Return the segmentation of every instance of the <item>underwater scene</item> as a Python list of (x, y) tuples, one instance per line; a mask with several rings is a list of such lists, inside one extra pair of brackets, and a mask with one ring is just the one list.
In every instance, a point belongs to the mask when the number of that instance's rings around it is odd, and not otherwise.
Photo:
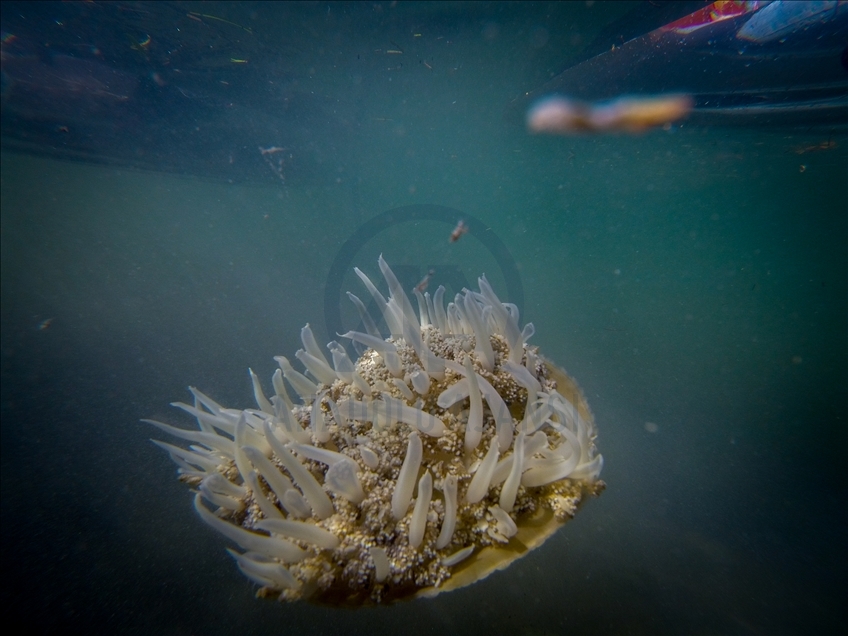
[(845, 457), (848, 431), (848, 4), (776, 2), (3, 3), (0, 186), (0, 488), (4, 617), (32, 633), (247, 634), (836, 634), (848, 618)]

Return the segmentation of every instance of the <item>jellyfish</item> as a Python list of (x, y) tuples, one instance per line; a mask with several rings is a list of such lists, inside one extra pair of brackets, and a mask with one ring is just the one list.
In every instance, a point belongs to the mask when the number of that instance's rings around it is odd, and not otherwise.
[(192, 503), (201, 520), (223, 535), (238, 569), (259, 588), (256, 596), (346, 606), (359, 606), (429, 596), (468, 585), (504, 568), (553, 535), (588, 499), (605, 489), (600, 474), (604, 462), (596, 447), (596, 426), (585, 397), (574, 380), (527, 343), (534, 330), (531, 323), (520, 329), (517, 307), (500, 301), (484, 276), (478, 279), (479, 291), (464, 290), (445, 306), (443, 287), (431, 295), (417, 291), (417, 312), (382, 256), (378, 263), (388, 286), (388, 300), (361, 270), (355, 270), (374, 300), (391, 334), (383, 339), (373, 319), (363, 320), (368, 332), (351, 331), (338, 337), (366, 347), (355, 362), (338, 340), (320, 348), (308, 323), (301, 331), (302, 348), (294, 354), (304, 369), (299, 372), (285, 356), (276, 357), (280, 367), (271, 378), (273, 393), (269, 398), (258, 377), (249, 370), (256, 406), (243, 409), (227, 408), (193, 387), (193, 402), (173, 404), (196, 421), (195, 430), (145, 419), (183, 444), (154, 440), (177, 463), (179, 479), (196, 489)]

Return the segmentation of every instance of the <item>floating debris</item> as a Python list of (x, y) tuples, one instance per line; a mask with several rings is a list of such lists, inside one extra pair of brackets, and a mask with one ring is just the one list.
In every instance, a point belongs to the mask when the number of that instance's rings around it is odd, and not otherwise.
[(596, 103), (580, 101), (559, 96), (547, 97), (536, 102), (529, 110), (527, 116), (527, 124), (530, 131), (534, 133), (569, 135), (583, 133), (602, 133), (613, 132), (640, 133), (652, 128), (666, 126), (688, 115), (694, 104), (693, 99), (687, 95), (667, 95), (643, 97), (622, 97), (609, 101)]

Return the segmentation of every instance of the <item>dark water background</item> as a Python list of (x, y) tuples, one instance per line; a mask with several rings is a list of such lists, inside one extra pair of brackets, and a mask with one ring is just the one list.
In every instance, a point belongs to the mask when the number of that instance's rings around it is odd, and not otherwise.
[[(848, 408), (848, 141), (837, 135), (835, 148), (798, 154), (794, 150), (829, 140), (827, 132), (678, 128), (634, 138), (535, 138), (503, 120), (504, 105), (520, 91), (534, 87), (624, 8), (574, 3), (552, 15), (552, 5), (463, 5), (408, 21), (402, 5), (348, 18), (339, 6), (304, 5), (302, 24), (310, 27), (291, 62), (305, 82), (340, 99), (356, 124), (343, 163), (299, 180), (236, 185), (217, 180), (54, 161), (7, 153), (2, 154), (2, 600), (6, 622), (21, 621), (33, 632), (204, 634), (257, 633), (761, 634), (836, 633), (846, 620), (846, 427)], [(333, 258), (361, 224), (385, 210), (416, 203), (447, 205), (479, 219), (507, 245), (519, 269), (524, 291), (524, 319), (536, 323), (535, 345), (580, 381), (595, 412), (608, 490), (540, 549), (481, 583), (431, 600), (356, 611), (260, 601), (224, 551), (226, 541), (199, 521), (168, 457), (147, 441), (154, 433), (140, 417), (181, 421), (167, 404), (187, 399), (189, 383), (233, 408), (252, 405), (249, 366), (269, 385), (276, 355), (292, 356), (307, 321), (325, 342), (324, 291)], [(503, 293), (497, 264), (473, 235), (449, 246), (449, 227), (433, 222), (398, 222), (363, 247), (355, 262), (372, 274), (380, 251), (392, 265), (423, 273), (432, 262), (455, 267), (470, 280), (485, 270)], [(421, 31), (432, 72), (416, 62), (392, 72), (370, 54)], [(348, 275), (343, 289), (362, 290)]]

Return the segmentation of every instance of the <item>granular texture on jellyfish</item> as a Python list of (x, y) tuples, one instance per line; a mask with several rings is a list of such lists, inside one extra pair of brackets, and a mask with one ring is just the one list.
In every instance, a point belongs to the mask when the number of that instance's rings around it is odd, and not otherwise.
[(196, 431), (145, 420), (188, 444), (188, 448), (155, 440), (178, 465), (179, 478), (195, 488), (194, 507), (202, 520), (239, 548), (227, 550), (243, 574), (261, 587), (257, 595), (353, 606), (435, 594), (467, 585), (503, 568), (543, 542), (575, 514), (588, 495), (598, 495), (605, 487), (599, 476), (604, 461), (595, 448), (596, 428), (586, 400), (574, 381), (527, 344), (534, 326), (519, 327), (517, 307), (500, 302), (484, 276), (479, 279), (479, 291), (465, 290), (445, 306), (443, 286), (431, 296), (415, 289), (417, 312), (382, 256), (378, 262), (389, 289), (388, 301), (362, 271), (355, 270), (376, 303), (392, 335), (384, 339), (358, 297), (350, 296), (361, 313), (366, 332), (347, 332), (342, 338), (367, 348), (355, 363), (339, 341), (320, 348), (308, 324), (301, 332), (303, 348), (294, 354), (306, 371), (299, 371), (283, 356), (272, 379), (273, 395), (268, 398), (258, 377), (250, 370), (256, 408), (228, 409), (192, 387), (193, 404), (174, 404), (196, 420)]

